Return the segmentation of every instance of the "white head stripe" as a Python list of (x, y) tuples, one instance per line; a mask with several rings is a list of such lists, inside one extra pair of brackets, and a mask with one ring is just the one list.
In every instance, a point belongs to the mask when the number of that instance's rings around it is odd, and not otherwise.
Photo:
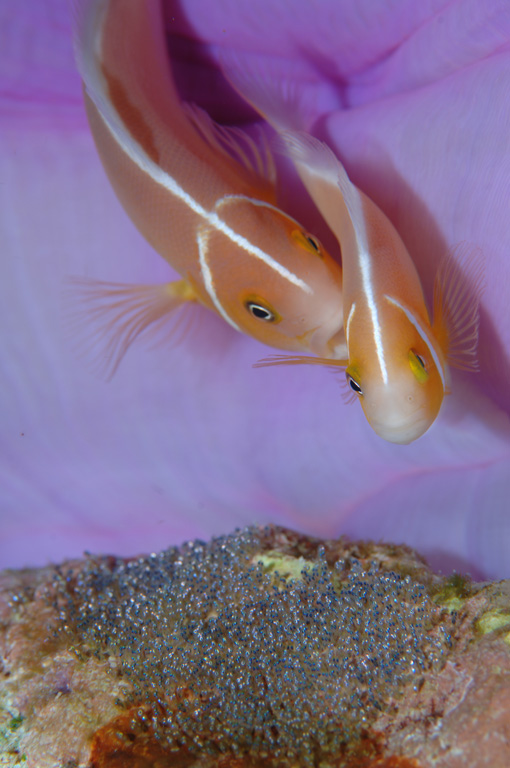
[(266, 208), (272, 210), (281, 215), (283, 214), (287, 219), (291, 221), (300, 229), (302, 228), (300, 223), (288, 214), (283, 212), (276, 206), (266, 201), (250, 197), (246, 195), (238, 194), (228, 194), (219, 199), (216, 203), (215, 208), (216, 210), (225, 203), (234, 202), (237, 200), (244, 200), (256, 206)]
[(199, 254), (199, 261), (203, 280), (207, 291), (214, 305), (219, 313), (224, 319), (228, 323), (238, 331), (242, 329), (233, 321), (223, 307), (216, 293), (212, 276), (207, 260), (207, 249), (208, 251), (207, 235), (199, 230), (197, 234), (197, 242)]
[(409, 309), (393, 298), (385, 294), (385, 299), (391, 304), (400, 309), (406, 316), (418, 333), (428, 348), (435, 364), (441, 379), (443, 386), (443, 388), (446, 392), (447, 386), (445, 371), (437, 353), (426, 331)]
[[(216, 217), (221, 226), (216, 226), (234, 242), (249, 253), (265, 263), (279, 274), (290, 282), (308, 293), (313, 293), (312, 288), (300, 278), (285, 267), (264, 251), (253, 244), (245, 238), (237, 233), (226, 225), (224, 221), (218, 217), (216, 213), (212, 212), (207, 216)], [(214, 209), (218, 209), (222, 204), (239, 200), (244, 200), (256, 206), (268, 208), (277, 212), (281, 215), (282, 211), (269, 203), (242, 195), (227, 195), (217, 200)], [(296, 221), (285, 214), (284, 215), (293, 221)], [(301, 226), (295, 222), (297, 227)]]

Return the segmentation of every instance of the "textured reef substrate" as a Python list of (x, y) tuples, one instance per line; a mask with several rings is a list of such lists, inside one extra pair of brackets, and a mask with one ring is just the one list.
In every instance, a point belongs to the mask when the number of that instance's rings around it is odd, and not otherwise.
[(510, 766), (510, 582), (477, 585), (458, 575), (445, 579), (433, 574), (420, 557), (406, 547), (343, 540), (321, 541), (273, 526), (247, 529), (208, 542), (194, 541), (155, 554), (130, 559), (94, 557), (42, 569), (0, 573), (0, 766), (125, 768), (282, 766), (368, 768), (500, 768)]

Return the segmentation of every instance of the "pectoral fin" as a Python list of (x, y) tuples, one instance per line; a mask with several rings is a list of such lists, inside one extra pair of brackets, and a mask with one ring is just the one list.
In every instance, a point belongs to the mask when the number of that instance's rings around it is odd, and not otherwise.
[[(130, 346), (146, 329), (159, 327), (176, 310), (198, 301), (197, 295), (185, 279), (160, 285), (144, 285), (112, 283), (71, 276), (68, 280), (67, 304), (68, 330), (78, 342), (81, 347), (85, 346), (96, 362), (95, 368), (108, 379), (113, 376)], [(171, 330), (173, 339), (183, 317), (178, 317)]]
[(434, 307), (433, 330), (449, 365), (464, 370), (478, 371), (477, 351), (479, 323), (479, 306), (485, 283), (484, 276), (484, 263), (481, 251), (467, 243), (462, 243), (444, 257), (439, 266), (434, 285)]
[(323, 358), (308, 356), (273, 355), (258, 361), (253, 366), (254, 368), (267, 367), (283, 365), (298, 365), (302, 364), (311, 365), (318, 365), (333, 368), (346, 368), (350, 361), (346, 360)]

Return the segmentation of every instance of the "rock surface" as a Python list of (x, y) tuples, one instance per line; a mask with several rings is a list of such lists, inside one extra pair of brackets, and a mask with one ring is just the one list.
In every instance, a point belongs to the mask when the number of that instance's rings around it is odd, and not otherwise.
[(476, 585), (457, 575), (446, 580), (432, 573), (418, 555), (406, 547), (340, 540), (320, 541), (275, 527), (245, 530), (209, 543), (193, 542), (158, 555), (126, 560), (109, 557), (63, 563), (60, 567), (0, 573), (0, 765), (39, 768), (161, 767), (328, 766), (354, 768), (508, 768), (510, 764), (510, 582)]

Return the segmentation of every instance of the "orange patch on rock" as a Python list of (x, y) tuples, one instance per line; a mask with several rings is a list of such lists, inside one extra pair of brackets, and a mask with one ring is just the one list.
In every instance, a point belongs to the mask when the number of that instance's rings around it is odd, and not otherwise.
[[(150, 726), (147, 726), (139, 715), (140, 709), (136, 708), (128, 711), (111, 721), (96, 732), (92, 742), (90, 762), (91, 768), (155, 768), (186, 768), (192, 764), (194, 760), (186, 750), (184, 755), (179, 752), (171, 752), (160, 743)], [(149, 717), (151, 712), (144, 712)]]

